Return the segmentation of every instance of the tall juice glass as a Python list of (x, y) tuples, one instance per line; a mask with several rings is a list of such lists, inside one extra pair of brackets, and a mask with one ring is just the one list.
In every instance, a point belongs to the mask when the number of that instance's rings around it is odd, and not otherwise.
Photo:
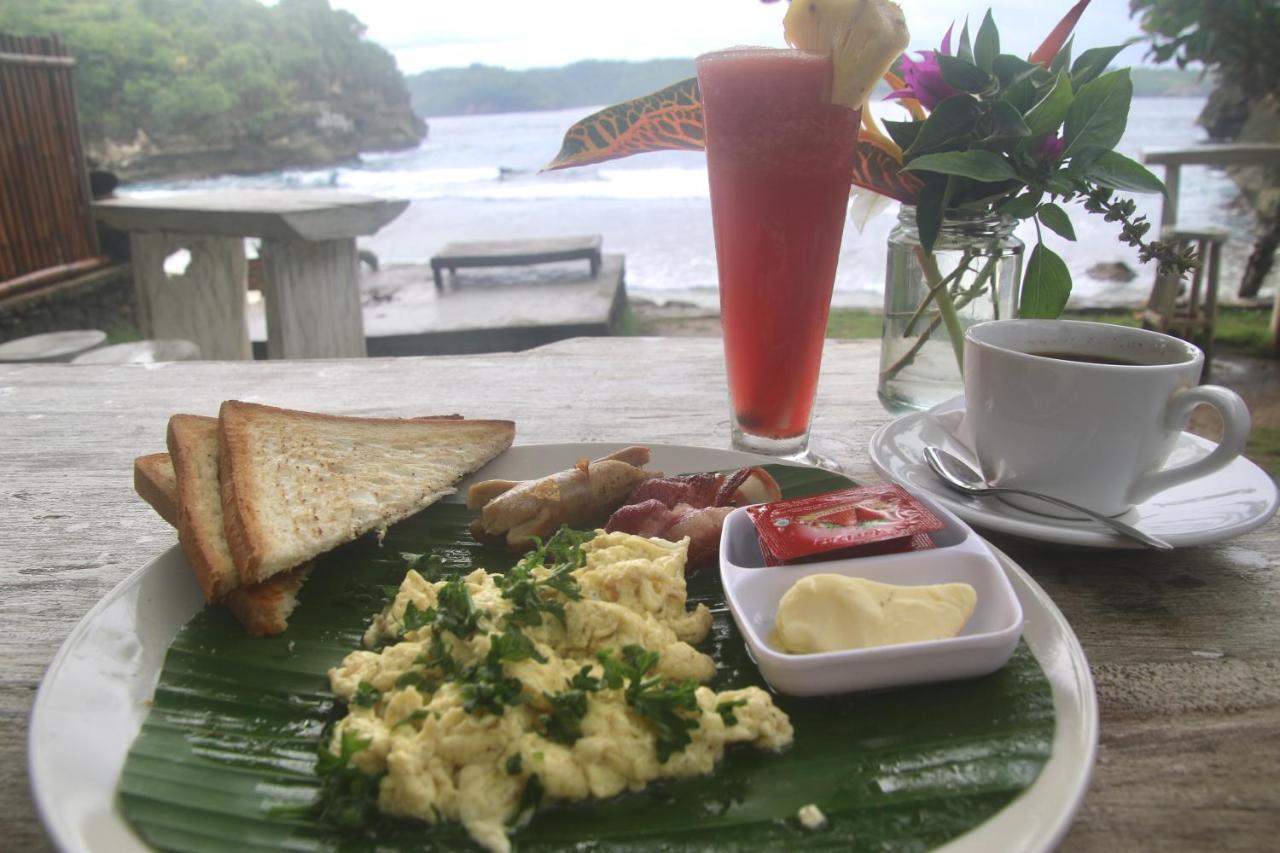
[(801, 458), (808, 453), (809, 430), (851, 179), (860, 113), (831, 103), (832, 65), (829, 57), (792, 50), (737, 48), (699, 56), (696, 65), (701, 93), (734, 446), (756, 452)]

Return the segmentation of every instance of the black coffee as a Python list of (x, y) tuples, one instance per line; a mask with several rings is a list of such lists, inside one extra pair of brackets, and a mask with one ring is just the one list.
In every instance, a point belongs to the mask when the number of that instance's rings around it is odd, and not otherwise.
[(1062, 360), (1086, 363), (1106, 365), (1137, 366), (1145, 363), (1137, 360), (1086, 353), (1054, 351), (1028, 353), (1037, 356)]

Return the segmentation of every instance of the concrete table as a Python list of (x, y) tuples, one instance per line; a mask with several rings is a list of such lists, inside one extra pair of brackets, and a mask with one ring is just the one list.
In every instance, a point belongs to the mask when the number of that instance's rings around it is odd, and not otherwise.
[[(129, 233), (142, 332), (150, 338), (178, 338), (194, 341), (207, 359), (252, 359), (245, 309), (247, 278), (244, 238), (260, 238), (268, 332), (267, 351), (269, 358), (359, 357), (366, 355), (357, 271), (356, 237), (373, 234), (401, 213), (409, 202), (321, 190), (275, 191), (228, 190), (141, 198), (120, 197), (93, 204), (98, 220)], [(185, 248), (191, 255), (184, 273), (172, 276), (164, 270), (166, 259)]]
[[(166, 418), (176, 410), (213, 416), (224, 398), (252, 399), (275, 405), (384, 417), (452, 413), (517, 421), (517, 444), (590, 441), (651, 442), (729, 447), (723, 350), (720, 339), (622, 337), (568, 340), (524, 352), (440, 357), (256, 363), (180, 362), (159, 366), (0, 365), (0, 470), (5, 471), (0, 496), (0, 796), (4, 849), (37, 853), (50, 850), (30, 800), (26, 760), (28, 720), (37, 685), (59, 646), (86, 612), (115, 585), (176, 542), (174, 531), (132, 492), (132, 458), (165, 449)], [(1169, 552), (1080, 549), (992, 534), (988, 537), (1040, 583), (1069, 620), (1087, 653), (1100, 705), (1102, 739), (1090, 789), (1061, 848), (1064, 853), (1162, 850), (1218, 852), (1275, 849), (1280, 796), (1280, 517), (1239, 539)], [(812, 430), (819, 448), (864, 482), (874, 478), (865, 450), (873, 431), (890, 419), (876, 399), (879, 341), (827, 341)], [(85, 707), (85, 725), (93, 725), (94, 709)]]

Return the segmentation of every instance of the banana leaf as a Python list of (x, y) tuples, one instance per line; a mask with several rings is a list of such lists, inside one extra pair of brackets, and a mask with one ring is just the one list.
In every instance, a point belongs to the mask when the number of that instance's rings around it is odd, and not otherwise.
[[(184, 627), (167, 653), (151, 711), (129, 753), (119, 785), (119, 809), (139, 834), (155, 848), (186, 851), (311, 850), (449, 850), (470, 845), (465, 832), (455, 825), (440, 826), (386, 819), (361, 831), (335, 829), (314, 818), (320, 783), (315, 772), (317, 749), (341, 710), (329, 692), (326, 671), (357, 647), (371, 615), (387, 603), (406, 570), (402, 554), (440, 553), (450, 569), (506, 569), (513, 556), (475, 541), (465, 529), (474, 514), (457, 504), (445, 502), (391, 528), (381, 547), (369, 536), (323, 557), (304, 588), (287, 633), (267, 640), (248, 637), (222, 608), (205, 608)], [(513, 838), (518, 850), (549, 851), (580, 844), (581, 849), (686, 850), (753, 848), (921, 850), (943, 843), (992, 817), (1032, 783), (1049, 757), (1055, 722), (1049, 684), (1025, 644), (1002, 670), (982, 679), (822, 699), (774, 698), (795, 724), (795, 745), (780, 756), (746, 747), (731, 749), (714, 776), (663, 783), (607, 801), (546, 808)], [(763, 683), (726, 608), (715, 570), (703, 570), (689, 578), (689, 602), (705, 602), (716, 617), (704, 649), (718, 661), (715, 689)], [(848, 485), (845, 479), (819, 471), (771, 466), (787, 497), (803, 496)], [(802, 829), (795, 814), (806, 803), (817, 803), (829, 820), (819, 832)]]
[[(703, 150), (705, 146), (703, 115), (697, 78), (689, 78), (648, 95), (605, 108), (577, 122), (566, 131), (560, 152), (547, 167), (547, 171), (599, 163), (647, 152), (666, 150)], [(858, 140), (851, 180), (852, 184), (907, 204), (915, 203), (922, 185), (919, 178), (901, 168), (900, 153), (895, 154), (879, 134), (863, 133)]]

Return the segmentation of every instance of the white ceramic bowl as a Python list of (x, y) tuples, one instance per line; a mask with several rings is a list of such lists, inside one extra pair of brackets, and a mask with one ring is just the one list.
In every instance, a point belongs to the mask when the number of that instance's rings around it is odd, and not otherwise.
[[(919, 497), (947, 526), (932, 535), (938, 547), (934, 550), (772, 567), (766, 567), (753, 523), (743, 508), (731, 513), (723, 526), (720, 550), (720, 573), (727, 602), (751, 654), (768, 682), (781, 693), (804, 696), (851, 692), (973, 677), (995, 672), (1009, 660), (1022, 633), (1022, 608), (999, 562), (978, 536), (952, 513)], [(782, 595), (799, 579), (824, 572), (901, 585), (965, 582), (978, 593), (974, 613), (958, 637), (845, 651), (795, 655), (781, 652), (768, 643)]]

